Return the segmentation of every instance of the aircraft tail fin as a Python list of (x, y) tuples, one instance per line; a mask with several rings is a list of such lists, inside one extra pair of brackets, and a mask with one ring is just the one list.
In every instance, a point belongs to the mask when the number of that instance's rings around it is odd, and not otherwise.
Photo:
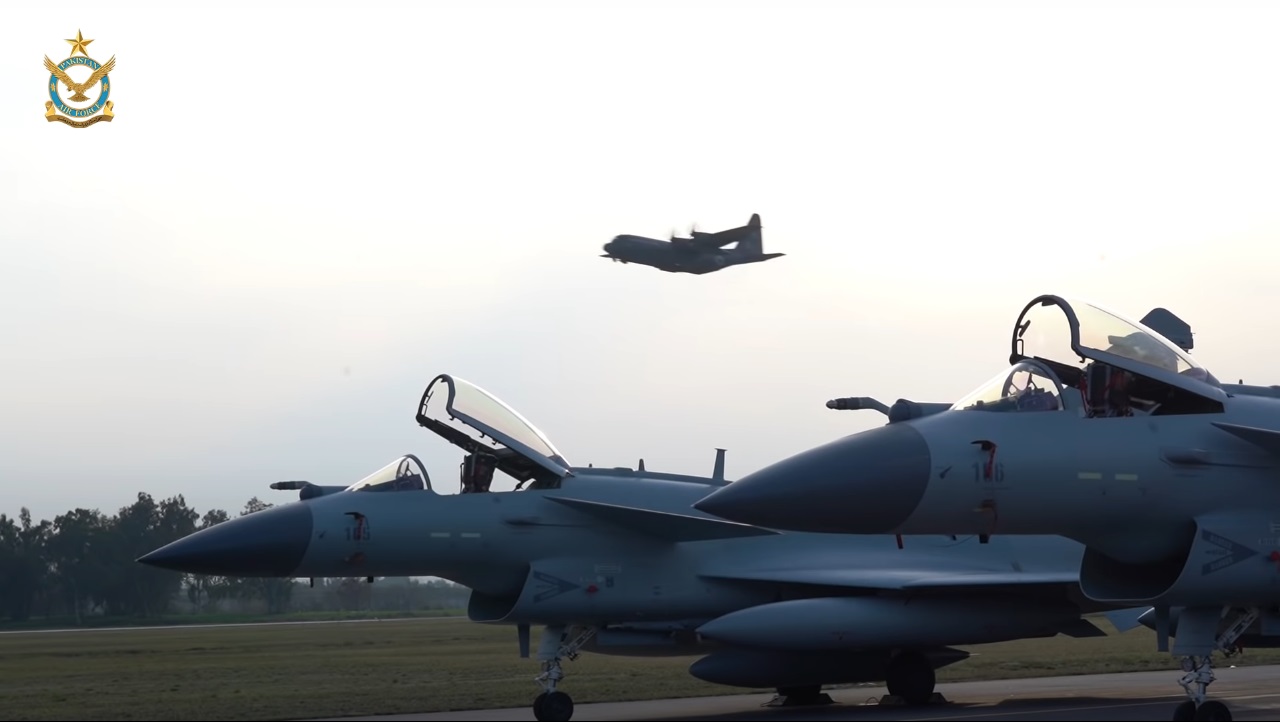
[(712, 479), (718, 481), (724, 481), (724, 468), (725, 454), (726, 450), (722, 448), (717, 448), (715, 461), (713, 469)]
[(1191, 327), (1184, 321), (1165, 308), (1157, 307), (1144, 316), (1139, 322), (1165, 337), (1185, 351), (1190, 352), (1194, 345)]
[(778, 532), (754, 526), (712, 518), (685, 515), (560, 496), (548, 496), (547, 499), (631, 531), (675, 543), (756, 536), (774, 535)]
[(751, 217), (746, 226), (741, 229), (742, 234), (734, 250), (740, 253), (756, 256), (763, 254), (762, 229), (759, 213), (754, 213)]

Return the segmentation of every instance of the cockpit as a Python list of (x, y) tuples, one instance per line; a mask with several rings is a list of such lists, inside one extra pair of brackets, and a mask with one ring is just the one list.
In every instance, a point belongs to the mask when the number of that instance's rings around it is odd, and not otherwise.
[[(1226, 395), (1217, 379), (1176, 345), (1150, 328), (1088, 302), (1044, 294), (1025, 306), (1014, 327), (1010, 362), (1015, 367), (1003, 374), (1012, 385), (1014, 372), (1022, 367), (1029, 382), (1036, 381), (1035, 389), (1060, 392), (1063, 386), (1080, 389), (1086, 416), (1127, 416), (1136, 414), (1198, 413), (1220, 411)], [(1003, 402), (1017, 404), (1027, 393), (996, 379), (966, 398), (967, 404)], [(1046, 378), (1062, 385), (1041, 383)]]
[(1011, 363), (1028, 358), (1036, 358), (1081, 369), (1091, 361), (1109, 362), (1124, 358), (1133, 363), (1122, 364), (1138, 374), (1159, 370), (1218, 387), (1220, 383), (1212, 374), (1162, 335), (1143, 325), (1090, 303), (1077, 300), (1070, 301), (1056, 296), (1041, 296), (1026, 306), (1015, 325)]
[(431, 382), (424, 393), (416, 417), (417, 422), (468, 453), (460, 465), (460, 493), (481, 493), (489, 491), (495, 472), (500, 470), (516, 480), (518, 490), (531, 481), (529, 489), (557, 488), (565, 477), (572, 475), (571, 466), (544, 434), (513, 409), (476, 385), (448, 374), (441, 374)]
[(416, 456), (410, 454), (401, 457), (362, 479), (349, 486), (346, 491), (372, 492), (433, 490), (429, 476), (421, 462)]
[[(489, 492), (496, 471), (501, 471), (518, 481), (517, 490), (532, 481), (529, 488), (558, 488), (562, 479), (572, 475), (570, 464), (540, 431), (512, 409), (499, 400), (473, 384), (449, 375), (439, 375), (429, 384), (421, 400), (416, 417), (419, 423), (467, 452), (460, 466), (460, 491), (465, 494)], [(416, 456), (409, 454), (400, 457), (344, 489), (350, 492), (435, 491), (425, 466)], [(281, 482), (272, 488), (318, 488), (303, 482)]]
[(997, 412), (1019, 412), (1058, 411), (1064, 408), (1061, 384), (1049, 369), (1033, 361), (1022, 361), (996, 375), (977, 389), (952, 405), (951, 410), (971, 410)]

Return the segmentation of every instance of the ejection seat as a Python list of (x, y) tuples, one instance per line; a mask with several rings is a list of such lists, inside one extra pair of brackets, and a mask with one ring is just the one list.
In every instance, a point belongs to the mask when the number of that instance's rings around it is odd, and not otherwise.
[(491, 454), (483, 452), (476, 452), (465, 457), (460, 467), (461, 485), (461, 494), (488, 492), (497, 466), (497, 457)]
[(1127, 371), (1102, 362), (1092, 362), (1085, 367), (1080, 383), (1087, 417), (1127, 417), (1133, 415), (1130, 391), (1134, 377)]

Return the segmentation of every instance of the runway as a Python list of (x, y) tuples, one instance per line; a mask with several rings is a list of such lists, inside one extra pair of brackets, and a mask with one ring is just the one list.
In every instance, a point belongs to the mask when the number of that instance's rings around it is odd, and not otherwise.
[[(946, 704), (913, 708), (875, 705), (885, 691), (883, 687), (858, 687), (828, 692), (836, 704), (810, 708), (761, 708), (770, 695), (749, 695), (577, 705), (573, 718), (574, 722), (621, 720), (793, 721), (816, 720), (835, 722), (839, 720), (1006, 720), (1067, 721), (1080, 720), (1143, 721), (1170, 721), (1176, 705), (1186, 699), (1177, 683), (1180, 671), (1161, 671), (1108, 675), (1091, 675), (939, 684), (937, 690), (949, 700)], [(1280, 720), (1280, 665), (1217, 669), (1210, 697), (1228, 704), (1234, 720)], [(534, 720), (530, 707), (515, 709), (465, 711), (430, 714), (334, 718), (349, 721), (404, 722)], [(571, 682), (563, 688), (572, 694)]]

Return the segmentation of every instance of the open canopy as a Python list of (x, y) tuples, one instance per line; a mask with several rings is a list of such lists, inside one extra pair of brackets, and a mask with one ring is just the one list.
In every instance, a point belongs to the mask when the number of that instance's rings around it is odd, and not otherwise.
[(1072, 375), (1090, 361), (1097, 361), (1159, 381), (1203, 397), (1220, 400), (1226, 396), (1217, 379), (1175, 344), (1146, 326), (1089, 302), (1052, 295), (1043, 295), (1026, 304), (1013, 329), (1011, 363), (1037, 358), (1053, 367), (1060, 377)]
[[(999, 411), (1004, 412), (1083, 410), (1087, 416), (1109, 413), (1129, 414), (1135, 407), (1145, 413), (1166, 414), (1219, 412), (1227, 395), (1217, 379), (1176, 344), (1153, 329), (1089, 302), (1043, 294), (1026, 305), (1019, 316), (1012, 333), (1011, 365), (952, 405), (951, 410)], [(1110, 368), (1133, 375), (1122, 382), (1126, 402), (1109, 412), (1102, 397), (1109, 393)], [(1066, 389), (1079, 389), (1079, 393), (1065, 394)], [(1087, 400), (1082, 395), (1097, 392)]]
[(418, 423), (471, 454), (483, 451), (497, 457), (497, 468), (521, 482), (534, 478), (551, 484), (571, 474), (569, 463), (544, 434), (517, 412), (492, 395), (472, 383), (448, 374), (440, 374), (430, 383), (423, 395), (416, 417)]

